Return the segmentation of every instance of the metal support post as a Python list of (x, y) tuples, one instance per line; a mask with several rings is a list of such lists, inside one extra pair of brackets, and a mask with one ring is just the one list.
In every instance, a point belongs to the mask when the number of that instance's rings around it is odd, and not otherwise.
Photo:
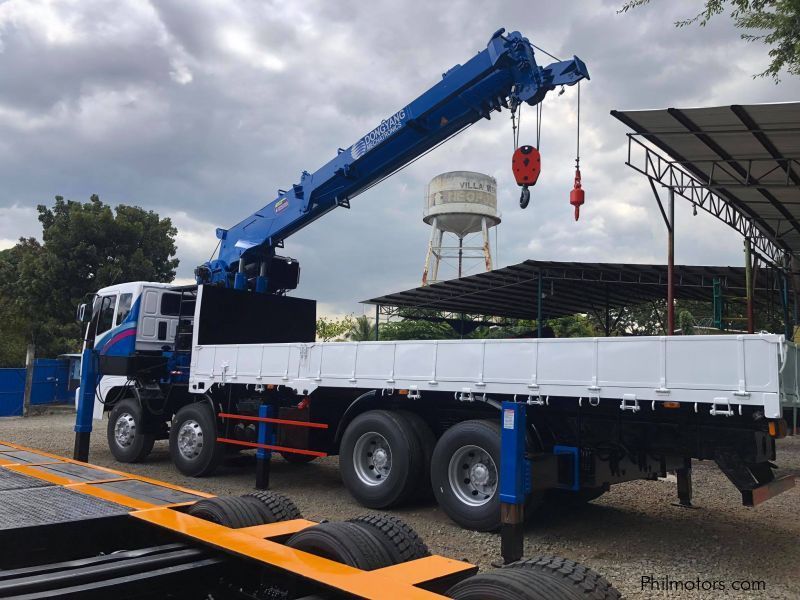
[(28, 417), (30, 408), (33, 384), (33, 380), (35, 365), (35, 344), (29, 343), (27, 347), (26, 358), (26, 375), (24, 388), (22, 412), (22, 417)]
[(239, 269), (235, 275), (234, 284), (234, 289), (241, 290), (245, 290), (247, 286), (247, 279), (245, 271), (245, 263), (243, 258), (239, 258)]
[(380, 305), (376, 305), (375, 320), (376, 320), (375, 325), (375, 340), (378, 341), (379, 339), (379, 328), (380, 324), (379, 320), (380, 312)]
[(256, 279), (255, 286), (255, 291), (258, 293), (266, 293), (267, 289), (267, 261), (262, 261), (260, 265), (260, 270), (259, 275)]
[(543, 327), (542, 321), (543, 315), (543, 279), (541, 269), (538, 272), (537, 306), (537, 337), (541, 340)]
[(675, 328), (674, 299), (674, 226), (675, 222), (674, 215), (674, 204), (675, 194), (674, 189), (670, 187), (668, 197), (668, 261), (667, 284), (667, 328), (666, 335), (673, 335)]
[(690, 458), (685, 458), (683, 467), (676, 470), (677, 484), (678, 502), (673, 505), (685, 508), (695, 508), (692, 502), (692, 466)]
[[(264, 448), (258, 448), (256, 454), (257, 463), (256, 466), (256, 488), (260, 490), (265, 490), (269, 488), (270, 478), (271, 456), (272, 452)], [(274, 445), (274, 436), (272, 423), (259, 422), (257, 440), (259, 444), (266, 445)], [(273, 414), (272, 406), (263, 403), (259, 408), (258, 416), (261, 418), (271, 418)]]
[(80, 392), (74, 429), (75, 433), (75, 438), (73, 454), (73, 459), (84, 462), (88, 462), (94, 404), (98, 377), (97, 372), (97, 356), (93, 348), (93, 344), (88, 343), (82, 354)]
[(752, 255), (750, 238), (744, 238), (745, 263), (746, 296), (747, 306), (747, 333), (753, 334), (755, 329), (754, 318), (754, 299), (753, 297), (754, 291), (752, 263)]
[(788, 279), (785, 272), (781, 271), (780, 274), (782, 288), (780, 293), (783, 315), (785, 334), (787, 340), (793, 340), (793, 327), (790, 319), (788, 301)]
[(523, 555), (524, 537), (524, 505), (526, 496), (530, 491), (530, 462), (525, 458), (526, 404), (504, 401), (502, 405), (500, 479), (499, 483), (500, 493), (501, 527), (501, 553), (503, 561), (507, 564), (521, 559)]

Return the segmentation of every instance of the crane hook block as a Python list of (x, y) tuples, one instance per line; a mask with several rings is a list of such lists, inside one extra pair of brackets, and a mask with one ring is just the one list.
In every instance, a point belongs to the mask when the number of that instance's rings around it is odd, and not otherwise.
[(540, 173), (541, 165), (541, 160), (539, 150), (531, 145), (525, 145), (516, 149), (512, 157), (512, 168), (517, 184), (521, 186), (533, 186), (537, 181)]
[(570, 203), (574, 208), (575, 221), (579, 220), (580, 206), (584, 204), (585, 200), (585, 194), (581, 184), (581, 174), (579, 169), (576, 170), (573, 189), (570, 193)]

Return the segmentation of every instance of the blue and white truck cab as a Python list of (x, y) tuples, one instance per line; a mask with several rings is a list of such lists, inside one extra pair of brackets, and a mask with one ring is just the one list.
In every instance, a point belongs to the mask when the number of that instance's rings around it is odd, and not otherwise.
[[(88, 328), (94, 328), (94, 343), (102, 376), (98, 383), (93, 412), (94, 419), (102, 419), (106, 401), (110, 395), (130, 386), (133, 379), (149, 374), (152, 381), (175, 382), (185, 378), (184, 370), (188, 370), (188, 361), (185, 366), (176, 347), (180, 319), (191, 322), (194, 310), (194, 286), (183, 287), (165, 283), (136, 281), (105, 287), (97, 292), (91, 304), (81, 304), (78, 309), (79, 321), (89, 321)], [(80, 393), (79, 388), (76, 392), (76, 406)], [(91, 317), (85, 313), (91, 309)]]

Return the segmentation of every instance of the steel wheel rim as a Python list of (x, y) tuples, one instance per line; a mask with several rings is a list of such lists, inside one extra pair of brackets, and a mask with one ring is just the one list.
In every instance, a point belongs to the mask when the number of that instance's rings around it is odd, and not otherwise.
[(134, 417), (130, 413), (126, 412), (118, 417), (115, 423), (114, 430), (114, 436), (116, 444), (122, 448), (126, 448), (133, 444), (136, 433), (136, 422)]
[(181, 455), (188, 460), (192, 460), (199, 456), (202, 450), (204, 443), (204, 436), (202, 428), (197, 421), (191, 419), (183, 422), (178, 432), (177, 441), (178, 449)]
[(354, 446), (353, 455), (353, 464), (356, 474), (361, 482), (369, 486), (381, 485), (389, 476), (392, 466), (392, 455), (391, 448), (385, 437), (376, 432), (368, 432), (361, 435)]
[(450, 459), (448, 467), (448, 478), (451, 489), (456, 497), (463, 503), (474, 507), (483, 506), (493, 498), (497, 491), (498, 473), (495, 462), (489, 453), (479, 446), (471, 445), (466, 445), (455, 451)]

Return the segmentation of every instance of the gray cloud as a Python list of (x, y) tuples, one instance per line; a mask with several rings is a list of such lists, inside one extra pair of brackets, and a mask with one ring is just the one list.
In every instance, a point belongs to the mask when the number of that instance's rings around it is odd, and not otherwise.
[[(508, 114), (495, 115), (353, 201), (353, 210), (338, 209), (290, 239), (285, 252), (302, 260), (303, 280), (299, 294), (321, 300), (329, 310), (358, 311), (357, 300), (418, 284), (429, 231), (420, 219), (426, 181), (441, 171), (464, 169), (487, 172), (497, 178), (503, 222), (499, 228), (499, 263), (508, 264), (528, 258), (577, 260), (664, 261), (665, 232), (646, 182), (624, 166), (626, 129), (608, 115), (610, 109), (762, 102), (797, 99), (800, 88), (797, 78), (787, 78), (781, 86), (750, 78), (768, 61), (764, 47), (743, 42), (726, 17), (705, 28), (674, 29), (673, 20), (692, 15), (697, 3), (657, 1), (628, 15), (615, 14), (621, 0), (569, 3), (517, 1), (487, 3), (467, 0), (447, 2), (238, 2), (115, 2), (92, 0), (51, 4), (29, 0), (8, 0), (0, 3), (0, 245), (39, 231), (34, 207), (58, 194), (81, 200), (96, 192), (109, 203), (135, 203), (172, 217), (179, 228), (180, 277), (189, 277), (195, 265), (207, 259), (215, 246), (214, 226), (229, 226), (274, 198), (276, 190), (294, 183), (303, 169), (312, 170), (437, 81), (443, 71), (481, 50), (496, 27), (520, 30), (538, 45), (563, 58), (576, 53), (586, 61), (593, 79), (582, 87), (582, 168), (588, 200), (578, 224), (572, 221), (568, 197), (572, 184), (575, 144), (575, 88), (545, 101), (541, 143), (544, 169), (530, 209), (521, 212), (509, 166), (512, 144)], [(741, 240), (709, 215), (692, 217), (687, 203), (678, 204), (677, 261), (689, 263), (741, 264)], [(524, 116), (522, 141), (533, 141), (533, 110)]]

